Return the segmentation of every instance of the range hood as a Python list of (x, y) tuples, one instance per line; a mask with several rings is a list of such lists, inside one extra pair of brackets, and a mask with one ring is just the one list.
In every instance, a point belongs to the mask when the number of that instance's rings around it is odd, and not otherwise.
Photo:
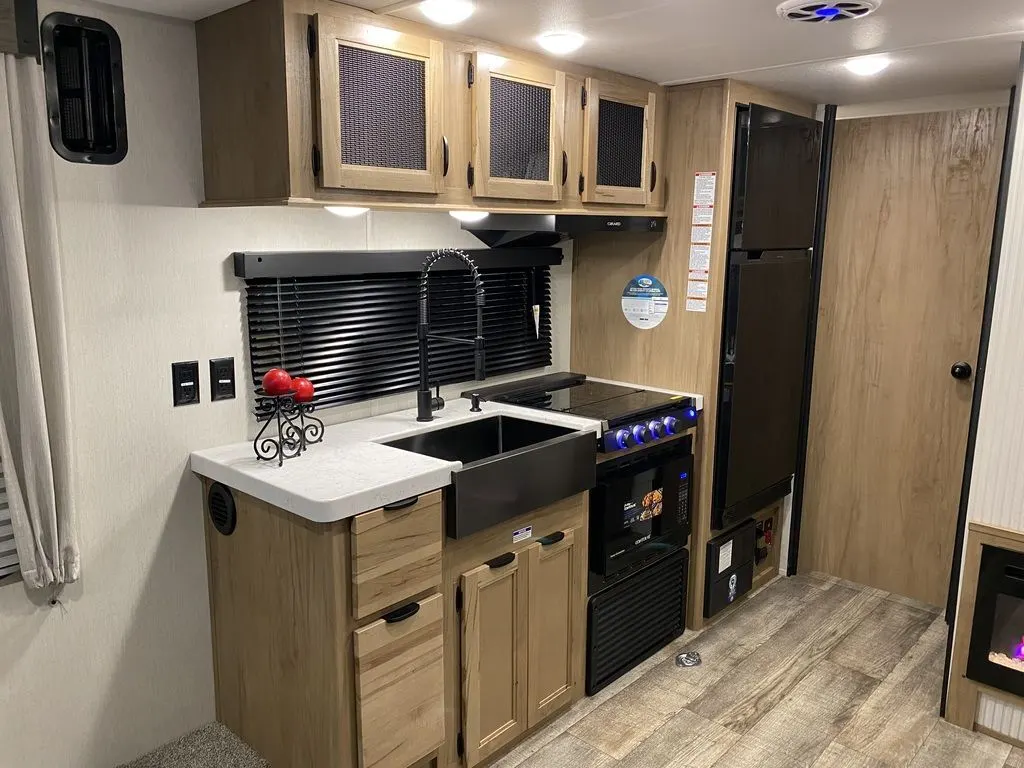
[(666, 216), (569, 215), (557, 214), (492, 214), (479, 221), (462, 223), (462, 229), (470, 232), (490, 247), (495, 248), (510, 246), (549, 246), (578, 234), (597, 232), (642, 232), (659, 233), (665, 230)]

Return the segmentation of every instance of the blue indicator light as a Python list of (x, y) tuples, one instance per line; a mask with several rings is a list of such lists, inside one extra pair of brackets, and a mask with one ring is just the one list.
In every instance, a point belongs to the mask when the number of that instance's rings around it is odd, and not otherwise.
[(686, 410), (686, 416), (691, 419), (696, 417), (696, 410), (693, 408), (689, 408), (687, 409)]
[(820, 8), (815, 12), (817, 16), (824, 18), (833, 18), (837, 16), (841, 13), (840, 9), (833, 7), (823, 7), (825, 8)]
[(680, 479), (687, 479), (688, 477), (688, 473), (686, 472), (684, 472), (679, 474)]

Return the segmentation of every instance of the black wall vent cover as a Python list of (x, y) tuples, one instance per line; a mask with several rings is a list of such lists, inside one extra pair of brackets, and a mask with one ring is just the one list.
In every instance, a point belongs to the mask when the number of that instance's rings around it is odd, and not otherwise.
[(126, 156), (128, 150), (121, 44), (114, 27), (99, 19), (64, 13), (50, 13), (42, 22), (41, 33), (48, 122), (51, 144), (59, 155), (70, 162), (109, 165), (120, 163)]
[(220, 483), (213, 483), (209, 489), (207, 503), (211, 521), (217, 531), (223, 535), (230, 536), (235, 529), (237, 520), (236, 507), (231, 490), (226, 486)]

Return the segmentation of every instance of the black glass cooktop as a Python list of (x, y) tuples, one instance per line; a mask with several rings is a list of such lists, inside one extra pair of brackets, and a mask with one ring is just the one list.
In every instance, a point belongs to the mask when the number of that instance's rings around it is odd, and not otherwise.
[(475, 393), (485, 400), (556, 411), (607, 421), (616, 421), (674, 404), (682, 398), (641, 388), (589, 380), (581, 374), (561, 373), (531, 378), (489, 388), (468, 390), (463, 397)]

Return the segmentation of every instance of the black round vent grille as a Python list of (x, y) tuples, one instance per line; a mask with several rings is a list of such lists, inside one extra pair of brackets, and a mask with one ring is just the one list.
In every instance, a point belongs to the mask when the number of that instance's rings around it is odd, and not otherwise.
[(208, 508), (211, 521), (217, 531), (223, 535), (228, 536), (232, 534), (236, 526), (236, 508), (233, 496), (229, 488), (219, 483), (215, 483), (209, 488), (208, 499)]
[(780, 17), (788, 20), (813, 23), (827, 23), (862, 18), (877, 10), (880, 4), (880, 0), (843, 0), (832, 2), (825, 2), (810, 0), (791, 0), (780, 5), (777, 10)]

